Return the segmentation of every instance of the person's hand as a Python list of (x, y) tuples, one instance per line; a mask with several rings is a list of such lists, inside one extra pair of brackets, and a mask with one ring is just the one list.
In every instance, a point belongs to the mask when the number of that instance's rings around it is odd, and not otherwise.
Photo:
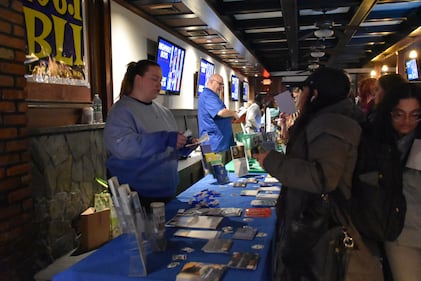
[(200, 140), (197, 138), (192, 138), (191, 144), (190, 148), (193, 150), (195, 150), (198, 146), (199, 144), (196, 143)]
[(258, 153), (254, 153), (252, 156), (253, 158), (257, 160), (262, 168), (264, 168), (263, 164), (264, 160), (267, 156), (270, 153), (268, 152), (262, 152)]
[(234, 117), (235, 120), (238, 120), (240, 117), (238, 113), (236, 112), (235, 112), (233, 117)]
[(179, 149), (183, 148), (187, 142), (187, 137), (183, 135), (183, 134), (179, 132), (177, 136), (177, 139), (176, 148)]

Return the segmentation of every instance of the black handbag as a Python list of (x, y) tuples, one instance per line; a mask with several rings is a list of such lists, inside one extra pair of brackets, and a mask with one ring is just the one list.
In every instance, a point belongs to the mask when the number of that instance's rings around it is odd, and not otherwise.
[(315, 279), (313, 280), (334, 281), (384, 281), (382, 266), (379, 257), (373, 255), (367, 247), (358, 232), (353, 225), (349, 216), (344, 209), (339, 207), (337, 203), (334, 194), (329, 194), (327, 199), (322, 200), (329, 200), (333, 215), (339, 223), (338, 225), (330, 228), (322, 235), (317, 243), (312, 249), (311, 253), (313, 262), (310, 266)]
[(305, 202), (311, 202), (312, 210), (310, 217), (302, 216), (297, 220), (291, 221), (287, 232), (282, 235), (278, 249), (282, 262), (277, 262), (278, 266), (275, 279), (287, 281), (383, 281), (383, 270), (379, 257), (373, 255), (367, 247), (358, 232), (353, 225), (345, 210), (336, 203), (336, 197), (338, 190), (328, 194), (318, 195), (310, 195)]
[[(292, 193), (302, 193), (295, 197), (290, 195), (294, 199), (301, 198), (300, 201), (288, 202), (295, 209), (295, 216), (282, 223), (279, 227), (288, 229), (281, 234), (278, 248), (282, 261), (277, 263), (281, 268), (276, 270), (275, 280), (290, 281), (384, 281), (382, 266), (379, 257), (374, 256), (364, 243), (360, 235), (354, 226), (346, 209), (347, 203), (338, 187), (335, 191), (325, 194), (314, 194), (296, 190)], [(315, 164), (318, 168), (323, 187), (325, 181), (321, 165), (316, 160)], [(282, 199), (277, 206), (279, 210), (286, 206), (281, 203)], [(308, 156), (308, 148), (306, 143), (307, 154)], [(284, 192), (288, 192), (286, 187)]]

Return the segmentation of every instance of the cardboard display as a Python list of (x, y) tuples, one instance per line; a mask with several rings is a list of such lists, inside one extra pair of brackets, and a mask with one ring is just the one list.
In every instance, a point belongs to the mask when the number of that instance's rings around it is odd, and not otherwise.
[(108, 208), (104, 209), (100, 211), (96, 211), (94, 207), (90, 207), (83, 212), (80, 217), (81, 241), (80, 239), (81, 248), (88, 251), (96, 248), (100, 246), (106, 242), (110, 239), (110, 209)]

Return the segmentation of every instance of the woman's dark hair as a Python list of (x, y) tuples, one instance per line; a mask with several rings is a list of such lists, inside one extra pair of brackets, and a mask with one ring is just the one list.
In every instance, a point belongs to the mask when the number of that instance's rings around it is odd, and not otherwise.
[(384, 95), (387, 96), (389, 92), (394, 92), (398, 89), (399, 89), (402, 83), (406, 83), (407, 81), (399, 74), (393, 73), (391, 74), (382, 75), (382, 76), (378, 78), (378, 83), (383, 90), (384, 91)]
[(373, 120), (372, 128), (375, 134), (380, 140), (387, 141), (393, 141), (395, 133), (392, 124), (391, 113), (393, 109), (397, 106), (400, 100), (405, 99), (413, 98), (417, 99), (421, 106), (421, 87), (417, 86), (416, 84), (405, 82), (404, 83), (400, 82), (393, 87), (389, 88), (387, 94), (385, 94), (383, 99), (378, 105), (376, 113)]
[(134, 80), (135, 76), (138, 75), (143, 76), (148, 70), (150, 66), (155, 66), (160, 67), (158, 63), (148, 60), (141, 60), (137, 62), (131, 62), (127, 65), (127, 69), (121, 84), (120, 96), (127, 95), (128, 95), (132, 92), (133, 88)]
[(314, 73), (309, 76), (305, 82), (305, 86), (310, 87), (310, 94), (309, 98), (311, 99), (314, 90), (318, 90), (318, 95), (316, 99), (307, 106), (313, 109), (312, 111), (317, 111), (322, 108), (335, 103), (348, 97), (350, 90), (350, 83), (349, 79), (344, 70), (327, 67), (325, 67), (315, 71)]
[(258, 94), (257, 94), (254, 99), (254, 101), (261, 109), (263, 106), (263, 96)]
[(387, 74), (383, 75), (378, 78), (378, 82), (383, 89), (386, 90), (394, 87), (400, 85), (398, 84), (408, 82), (399, 74), (394, 73), (392, 74)]
[[(317, 70), (310, 75), (305, 81), (304, 86), (310, 87), (310, 93), (306, 102), (305, 100), (304, 108), (291, 131), (290, 141), (293, 141), (299, 132), (302, 131), (307, 124), (317, 112), (326, 107), (334, 104), (349, 97), (350, 87), (350, 81), (344, 70), (329, 67), (325, 67)], [(316, 89), (319, 94), (313, 100), (312, 98)]]

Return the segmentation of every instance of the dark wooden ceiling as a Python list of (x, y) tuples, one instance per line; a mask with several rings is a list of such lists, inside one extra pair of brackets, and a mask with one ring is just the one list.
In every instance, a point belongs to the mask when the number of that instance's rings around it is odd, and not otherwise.
[[(421, 26), (421, 0), (407, 1), (385, 0), (381, 1), (371, 0), (247, 0), (129, 0), (124, 1), (158, 24), (219, 60), (247, 75), (261, 74), (264, 69), (276, 77), (276, 73), (288, 71), (305, 71), (323, 65), (333, 66), (347, 69), (366, 67), (372, 59), (389, 49)], [(316, 37), (315, 30), (327, 29), (326, 33)]]

